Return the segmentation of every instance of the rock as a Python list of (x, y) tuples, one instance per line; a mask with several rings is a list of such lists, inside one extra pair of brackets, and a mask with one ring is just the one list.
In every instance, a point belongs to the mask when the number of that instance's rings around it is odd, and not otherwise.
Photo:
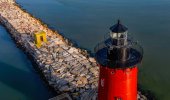
[(53, 61), (52, 60), (48, 60), (44, 63), (47, 65), (49, 65), (53, 63)]
[(72, 100), (70, 96), (68, 95), (70, 94), (65, 93), (63, 94), (62, 94), (48, 100)]
[(73, 78), (67, 78), (68, 81), (71, 82), (75, 79)]
[(78, 72), (77, 69), (74, 69), (70, 72), (75, 75), (76, 75), (80, 74), (79, 70)]
[(58, 68), (56, 71), (61, 73), (61, 76), (66, 75), (64, 74), (66, 69), (66, 68), (62, 66), (63, 67)]
[(75, 100), (77, 100), (79, 96), (79, 92), (76, 92), (72, 94), (74, 99)]
[(94, 75), (98, 75), (98, 71), (94, 68), (92, 68), (94, 67), (90, 68), (90, 73), (91, 71)]
[(84, 68), (85, 69), (81, 70), (80, 74), (87, 75), (88, 71), (88, 69)]
[(69, 47), (71, 48), (67, 51), (72, 54), (73, 53), (78, 53), (78, 49), (77, 49), (73, 47)]
[(39, 55), (42, 53), (38, 50), (36, 50), (36, 54)]
[(49, 85), (51, 85), (56, 84), (52, 81), (48, 81)]
[(140, 100), (147, 100), (146, 96), (145, 96), (141, 94), (140, 96)]
[(90, 57), (89, 60), (91, 62), (96, 63), (96, 60), (94, 58)]
[(80, 93), (82, 93), (86, 90), (81, 88), (80, 91)]
[(63, 49), (61, 48), (57, 48), (56, 47), (55, 52), (61, 52), (59, 53), (63, 52)]
[(83, 84), (87, 84), (88, 82), (87, 78), (85, 77), (81, 77), (80, 80), (81, 80)]
[(69, 87), (66, 85), (64, 86), (63, 86), (60, 88), (59, 89), (60, 91), (65, 92), (69, 91)]
[(85, 88), (88, 89), (91, 87), (88, 85), (86, 85)]
[(42, 55), (38, 55), (37, 58), (40, 58), (38, 59), (42, 58)]
[(55, 59), (57, 57), (56, 53), (52, 53), (53, 58)]
[(84, 88), (85, 86), (85, 84), (79, 84), (78, 87), (80, 88)]
[(137, 100), (141, 99), (140, 98), (140, 95), (138, 93), (137, 98)]
[(65, 51), (61, 54), (64, 56), (68, 56), (69, 54), (69, 53)]
[(86, 59), (86, 57), (84, 55), (80, 54), (79, 55), (82, 59)]
[(94, 89), (90, 90), (86, 91), (88, 92), (82, 94), (81, 99), (82, 100), (96, 100), (97, 94), (96, 95), (96, 90)]
[(74, 59), (72, 56), (68, 56), (70, 57), (66, 57), (65, 60), (66, 61), (70, 61)]
[(74, 67), (78, 66), (78, 62), (76, 61), (70, 61), (70, 64), (69, 65)]
[(93, 77), (91, 77), (87, 80), (90, 80), (88, 82), (94, 85), (95, 82), (97, 82), (97, 79)]
[(77, 85), (77, 81), (73, 80), (71, 83), (71, 85), (74, 89), (75, 88), (77, 87), (73, 87)]
[(75, 58), (81, 58), (76, 54), (71, 55)]
[(92, 84), (91, 87), (93, 89), (97, 88), (96, 87), (96, 86)]
[(69, 47), (65, 45), (61, 47), (65, 50), (68, 50), (69, 48)]
[(92, 67), (90, 63), (89, 62), (85, 64), (85, 67), (88, 69)]
[(45, 68), (48, 69), (49, 69), (49, 65), (45, 65)]
[(48, 50), (45, 48), (41, 48), (40, 51), (43, 52), (48, 53)]
[(97, 100), (97, 92), (92, 98), (92, 100)]
[(91, 76), (90, 75), (86, 75), (86, 77), (88, 80)]
[(80, 62), (84, 63), (83, 64), (89, 63), (90, 62), (86, 59)]
[(69, 84), (68, 83), (68, 81), (60, 79), (59, 78), (56, 82), (56, 83), (61, 85), (62, 86)]
[(78, 80), (77, 82), (77, 86), (78, 85), (82, 84), (82, 81)]
[(59, 59), (58, 62), (63, 62), (64, 59)]

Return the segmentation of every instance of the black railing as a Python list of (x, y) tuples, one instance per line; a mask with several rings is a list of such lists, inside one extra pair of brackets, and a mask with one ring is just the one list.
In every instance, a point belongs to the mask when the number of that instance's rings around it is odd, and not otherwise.
[[(109, 39), (105, 39), (107, 40), (100, 43), (96, 46), (94, 52), (95, 50), (95, 55), (96, 59), (98, 62), (100, 64), (104, 66), (115, 68), (117, 68), (132, 67), (136, 64), (140, 63), (142, 59), (143, 55), (143, 49), (138, 43), (133, 41), (134, 40), (128, 39), (127, 40), (127, 44), (125, 45), (118, 45), (118, 46), (113, 44), (111, 38), (107, 38)], [(112, 53), (109, 52), (111, 51)]]

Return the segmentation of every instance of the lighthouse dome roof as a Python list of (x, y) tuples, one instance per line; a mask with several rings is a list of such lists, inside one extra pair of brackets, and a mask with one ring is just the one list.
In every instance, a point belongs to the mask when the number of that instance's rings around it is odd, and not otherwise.
[(120, 23), (120, 20), (118, 20), (117, 24), (114, 25), (110, 27), (110, 30), (115, 33), (120, 33), (125, 32), (129, 29), (128, 28)]

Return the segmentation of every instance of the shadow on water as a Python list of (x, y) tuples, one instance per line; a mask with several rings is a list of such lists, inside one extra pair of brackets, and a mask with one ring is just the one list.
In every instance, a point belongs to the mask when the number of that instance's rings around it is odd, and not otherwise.
[[(5, 63), (1, 62), (0, 63), (1, 67), (0, 70), (1, 68), (0, 73), (1, 73), (0, 78), (0, 82), (3, 83), (11, 88), (13, 88), (13, 89), (18, 91), (22, 93), (26, 96), (28, 97), (32, 97), (32, 95), (33, 95), (30, 91), (31, 86), (29, 89), (26, 83), (27, 79), (30, 79), (31, 78), (30, 73), (22, 70), (18, 69), (17, 68)], [(17, 79), (21, 79), (20, 81), (16, 81)]]
[[(37, 99), (45, 100), (49, 99), (49, 98), (54, 96), (55, 94), (52, 90), (48, 88), (37, 74), (36, 71), (38, 70), (35, 70), (31, 67), (34, 67), (28, 64), (32, 64), (26, 61), (26, 60), (29, 60), (25, 58), (23, 53), (17, 50), (18, 49), (14, 46), (10, 46), (13, 45), (13, 44), (10, 38), (4, 28), (0, 26), (2, 33), (0, 38), (1, 40), (0, 42), (2, 43), (0, 47), (1, 47), (0, 51), (1, 51), (0, 55), (0, 59), (3, 59), (1, 60), (0, 61), (0, 83), (2, 83), (0, 86), (1, 90), (0, 91), (0, 100), (18, 100), (19, 98), (23, 100), (39, 100)], [(21, 62), (21, 64), (19, 64), (20, 62), (18, 61), (25, 61), (27, 62)], [(14, 52), (9, 50), (9, 49), (14, 50), (16, 51)], [(11, 61), (11, 58), (15, 59)], [(8, 47), (6, 46), (11, 45)], [(17, 58), (12, 58), (15, 57), (14, 56)], [(5, 35), (2, 35), (3, 34)], [(5, 56), (6, 55), (8, 56)], [(22, 59), (24, 60), (21, 60)]]

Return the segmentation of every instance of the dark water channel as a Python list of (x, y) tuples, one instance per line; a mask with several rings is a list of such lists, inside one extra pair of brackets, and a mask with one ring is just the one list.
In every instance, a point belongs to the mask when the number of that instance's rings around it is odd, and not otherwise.
[(53, 94), (48, 88), (40, 77), (40, 76), (34, 69), (30, 62), (26, 56), (21, 50), (17, 48), (13, 41), (10, 37), (8, 33), (5, 29), (5, 28), (0, 25), (0, 100), (48, 100), (51, 96), (52, 98)]

